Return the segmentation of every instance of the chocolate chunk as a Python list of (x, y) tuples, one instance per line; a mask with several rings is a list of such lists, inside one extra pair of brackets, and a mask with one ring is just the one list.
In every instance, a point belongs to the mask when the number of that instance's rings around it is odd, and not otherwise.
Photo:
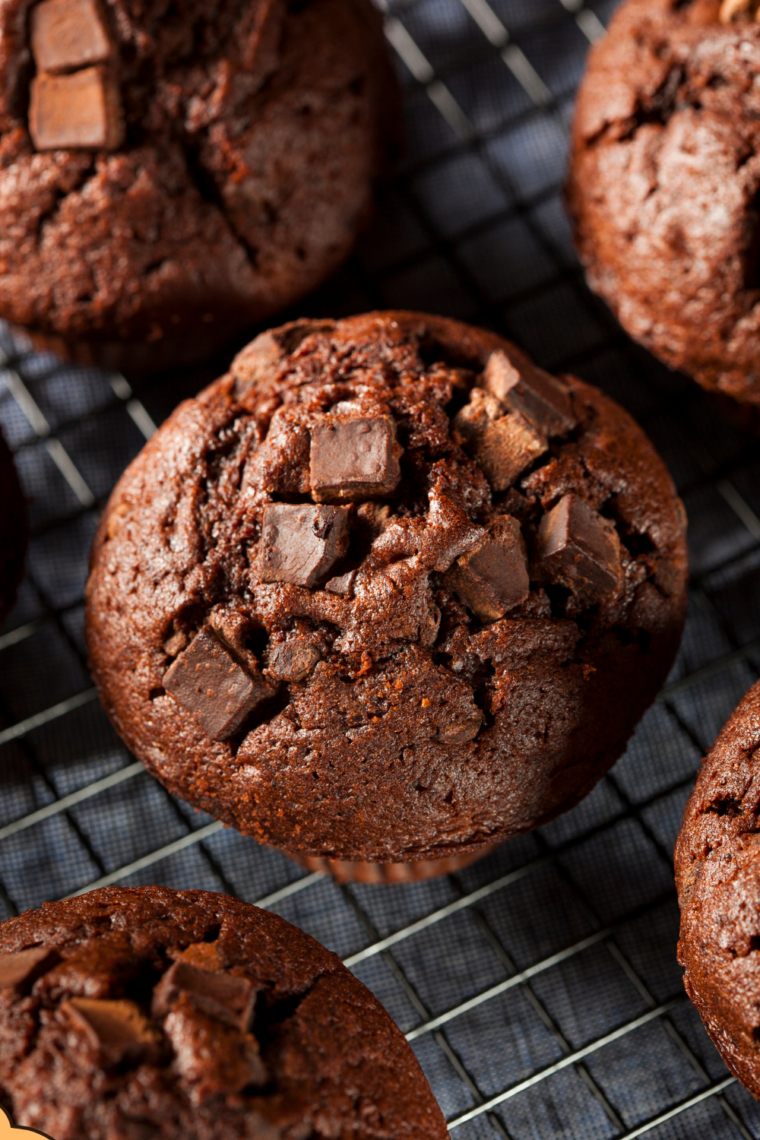
[(504, 414), (504, 407), (495, 397), (476, 388), (472, 390), (470, 403), (460, 410), (454, 420), (453, 425), (464, 441), (467, 448), (481, 468), (493, 489), (500, 492), (508, 489), (518, 477), (533, 461), (547, 450), (548, 444), (546, 437), (538, 431), (519, 413)]
[(491, 526), (485, 541), (477, 548), (459, 558), (446, 577), (464, 604), (484, 622), (497, 621), (510, 609), (524, 601), (529, 596), (529, 577), (524, 543), (519, 522), (510, 516), (499, 516)]
[(469, 717), (460, 723), (445, 724), (439, 728), (437, 735), (440, 742), (451, 745), (466, 743), (476, 737), (481, 726), (483, 717), (480, 709), (475, 709)]
[(54, 950), (49, 950), (43, 946), (12, 953), (0, 953), (0, 989), (14, 989), (20, 992), (27, 992), (36, 980), (60, 961), (60, 955)]
[(113, 1067), (125, 1064), (155, 1063), (161, 1056), (161, 1036), (134, 1002), (126, 1000), (106, 1000), (82, 998), (71, 998), (60, 1006), (60, 1014), (80, 1039), (88, 1056), (104, 1067)]
[(194, 1103), (201, 1104), (213, 1096), (238, 1093), (250, 1085), (261, 1086), (267, 1082), (267, 1072), (259, 1054), (258, 1043), (252, 1035), (242, 1033), (200, 1009), (188, 994), (182, 994), (165, 1019), (164, 1030), (174, 1050), (174, 1066), (189, 1086), (189, 1093)]
[(355, 569), (346, 574), (330, 579), (325, 585), (325, 590), (332, 593), (345, 598), (350, 598), (353, 594), (353, 588), (357, 573)]
[(548, 436), (562, 435), (571, 430), (577, 423), (572, 407), (569, 390), (555, 378), (535, 366), (527, 364), (518, 370), (511, 362), (503, 350), (497, 350), (489, 357), (484, 374), (486, 389), (513, 410), (519, 412), (539, 431)]
[(320, 659), (320, 654), (318, 649), (303, 638), (293, 638), (277, 646), (271, 651), (268, 668), (270, 674), (278, 679), (290, 682), (300, 682), (306, 678)]
[(179, 959), (168, 969), (154, 990), (152, 1005), (152, 1016), (161, 1018), (166, 1016), (182, 995), (186, 995), (195, 1006), (209, 1015), (243, 1032), (249, 1030), (257, 991), (248, 979), (207, 970), (189, 961)]
[(108, 60), (113, 55), (113, 48), (103, 16), (95, 0), (43, 0), (31, 10), (31, 48), (38, 72), (53, 73), (71, 71)]
[(313, 497), (319, 502), (340, 501), (359, 501), (366, 498), (386, 496), (394, 492), (400, 480), (399, 458), (401, 450), (396, 441), (395, 421), (389, 416), (334, 418), (313, 426), (310, 456), (310, 480)]
[(348, 508), (325, 506), (270, 504), (265, 509), (263, 519), (260, 575), (262, 582), (283, 582), (301, 586), (312, 587), (325, 580), (335, 564), (346, 552), (349, 535)]
[(67, 75), (38, 74), (32, 81), (29, 120), (29, 130), (36, 150), (73, 149), (112, 150), (118, 148), (123, 138), (123, 124), (118, 91), (115, 82), (101, 64)]
[(163, 678), (163, 688), (192, 714), (212, 739), (222, 740), (234, 734), (257, 705), (271, 697), (275, 691), (262, 677), (254, 676), (241, 665), (221, 642), (210, 627), (206, 626), (195, 637), (188, 648), (174, 661)]
[(572, 589), (587, 589), (593, 594), (608, 593), (620, 585), (622, 577), (619, 542), (613, 523), (604, 519), (582, 499), (571, 493), (564, 496), (560, 501), (541, 521), (538, 538), (538, 556), (551, 578)]

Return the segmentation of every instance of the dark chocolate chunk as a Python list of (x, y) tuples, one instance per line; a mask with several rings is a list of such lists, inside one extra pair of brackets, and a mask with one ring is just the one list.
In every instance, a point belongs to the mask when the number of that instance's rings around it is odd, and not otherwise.
[(267, 1080), (267, 1072), (259, 1054), (258, 1042), (251, 1034), (242, 1033), (200, 1009), (188, 994), (182, 993), (164, 1021), (164, 1030), (174, 1052), (174, 1066), (188, 1084), (191, 1099), (200, 1105), (213, 1096), (238, 1093), (250, 1085), (261, 1087)]
[(218, 638), (210, 627), (206, 626), (195, 637), (188, 648), (177, 658), (164, 675), (163, 688), (190, 712), (213, 739), (222, 740), (234, 734), (257, 705), (270, 698), (275, 690), (261, 677), (253, 675), (240, 664)]
[(548, 444), (546, 437), (534, 428), (523, 415), (513, 412), (506, 415), (504, 406), (495, 397), (477, 388), (472, 390), (470, 403), (460, 410), (452, 423), (488, 480), (493, 489), (500, 492), (508, 489), (530, 464), (547, 450)]
[(489, 356), (484, 375), (486, 389), (513, 410), (519, 412), (538, 430), (548, 436), (564, 435), (577, 424), (568, 389), (559, 381), (535, 366), (527, 364), (518, 370), (511, 362), (503, 350), (497, 350)]
[(270, 504), (264, 509), (260, 569), (261, 580), (265, 582), (283, 582), (300, 586), (313, 587), (325, 580), (335, 564), (346, 552), (349, 536), (349, 517), (347, 508), (328, 506)]
[(257, 991), (248, 979), (203, 969), (192, 962), (179, 959), (167, 970), (154, 990), (152, 1005), (153, 1017), (165, 1017), (182, 994), (186, 995), (196, 1007), (209, 1015), (245, 1033), (250, 1027)]
[(437, 736), (442, 743), (452, 745), (465, 743), (475, 738), (481, 726), (483, 717), (480, 709), (475, 709), (469, 717), (461, 722), (442, 725), (438, 730)]
[(484, 542), (473, 551), (461, 556), (447, 574), (447, 581), (453, 586), (461, 601), (483, 621), (488, 622), (498, 620), (510, 609), (524, 601), (529, 596), (529, 578), (525, 548), (519, 522), (510, 516), (501, 516), (494, 521)]
[(310, 458), (310, 479), (312, 494), (317, 502), (342, 501), (354, 501), (393, 494), (400, 480), (399, 454), (401, 450), (396, 441), (395, 423), (392, 417), (379, 415), (370, 417), (332, 418), (314, 426), (312, 430)]
[(134, 1002), (126, 1000), (107, 1000), (83, 998), (72, 998), (60, 1005), (60, 1012), (67, 1024), (79, 1037), (87, 1054), (104, 1067), (113, 1067), (124, 1064), (155, 1063), (161, 1056), (161, 1038), (158, 1032)]
[(103, 16), (95, 0), (43, 0), (31, 10), (31, 49), (38, 72), (54, 73), (72, 71), (108, 60), (113, 53), (113, 48)]
[(36, 980), (60, 962), (60, 955), (55, 951), (41, 946), (16, 952), (0, 954), (0, 989), (14, 989), (21, 992), (27, 992)]
[(276, 646), (271, 652), (269, 662), (269, 673), (278, 679), (290, 682), (300, 682), (306, 678), (320, 659), (320, 654), (317, 648), (305, 639), (296, 637)]
[(604, 519), (582, 499), (572, 493), (564, 496), (556, 506), (542, 518), (538, 538), (538, 557), (552, 579), (572, 589), (587, 589), (596, 594), (609, 593), (620, 585), (622, 577), (619, 541), (612, 522)]
[(36, 150), (71, 149), (112, 150), (118, 148), (123, 139), (123, 123), (118, 90), (114, 81), (102, 64), (66, 75), (39, 74), (32, 80), (29, 119), (29, 130)]
[(332, 578), (325, 585), (325, 590), (332, 593), (345, 598), (350, 598), (353, 594), (353, 588), (357, 573), (355, 569), (343, 575)]

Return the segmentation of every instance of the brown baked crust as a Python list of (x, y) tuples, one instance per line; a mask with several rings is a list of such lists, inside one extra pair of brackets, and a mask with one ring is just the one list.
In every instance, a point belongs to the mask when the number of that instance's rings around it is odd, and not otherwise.
[(757, 350), (760, 314), (760, 98), (755, 80), (760, 31), (749, 8), (732, 23), (719, 23), (720, 0), (628, 0), (616, 12), (606, 37), (593, 47), (577, 101), (568, 196), (578, 246), (590, 286), (606, 300), (628, 333), (667, 363), (692, 375), (699, 383), (743, 401), (760, 402)]
[(704, 762), (687, 805), (675, 852), (675, 865), (681, 915), (679, 960), (685, 968), (684, 986), (728, 1067), (756, 1098), (760, 1098), (760, 848), (758, 844), (760, 803), (760, 681), (753, 686), (731, 716)]
[(177, 0), (168, 16), (164, 0), (104, 0), (104, 11), (118, 50), (117, 67), (127, 131), (123, 146), (113, 153), (75, 150), (34, 151), (27, 128), (28, 94), (32, 68), (26, 34), (31, 0), (1, 0), (0, 21), (0, 314), (13, 322), (68, 341), (95, 340), (111, 351), (120, 342), (192, 344), (207, 356), (226, 339), (308, 293), (345, 259), (370, 210), (373, 178), (387, 165), (396, 141), (396, 85), (385, 47), (380, 16), (368, 0), (223, 0), (210, 6), (202, 0)]
[(14, 603), (18, 584), (22, 575), (27, 542), (27, 525), (23, 494), (10, 450), (0, 433), (0, 623), (4, 620)]
[[(449, 1132), (415, 1056), (383, 1007), (334, 955), (280, 917), (222, 894), (151, 887), (131, 889), (110, 887), (63, 902), (50, 903), (0, 925), (0, 955), (31, 947), (55, 950), (63, 962), (52, 961), (28, 993), (0, 987), (0, 1101), (18, 1125), (41, 1130), (57, 1140), (139, 1140), (159, 1135), (167, 1140), (293, 1140), (309, 1136), (350, 1136), (360, 1140), (442, 1140)], [(266, 1072), (266, 1081), (236, 1094), (199, 1094), (199, 1083), (184, 1076), (179, 1052), (189, 1046), (169, 1033), (166, 1020), (151, 1011), (151, 993), (177, 954), (198, 943), (219, 952), (221, 974), (250, 980), (258, 991), (252, 1029)], [(135, 1001), (160, 1040), (160, 1060), (105, 1069), (98, 1063), (85, 1064), (77, 1041), (67, 1036), (61, 1006), (73, 997)], [(212, 1018), (204, 1019), (211, 1038), (229, 1032)]]
[[(578, 802), (613, 763), (668, 672), (680, 638), (686, 606), (685, 518), (664, 465), (634, 421), (600, 391), (568, 377), (579, 425), (506, 494), (493, 494), (478, 464), (463, 450), (449, 420), (495, 349), (529, 368), (523, 353), (493, 333), (432, 316), (380, 312), (337, 322), (300, 322), (263, 335), (239, 355), (228, 374), (177, 410), (121, 478), (106, 509), (92, 552), (86, 627), (91, 666), (107, 713), (132, 750), (168, 788), (245, 833), (297, 853), (384, 863), (459, 855), (534, 827)], [(390, 546), (387, 531), (364, 559), (353, 601), (325, 591), (259, 581), (256, 553), (272, 472), (301, 488), (304, 437), (299, 419), (350, 395), (367, 408), (391, 410), (404, 449), (401, 488), (387, 501), (399, 520)], [(545, 510), (572, 490), (614, 521), (623, 549), (624, 581), (619, 592), (588, 607), (534, 582), (529, 598), (499, 621), (483, 625), (461, 604), (426, 555), (439, 534), (428, 506), (437, 492), (456, 500), (468, 527), (511, 510), (530, 538)], [(252, 648), (263, 664), (296, 627), (321, 658), (305, 681), (281, 684), (275, 703), (242, 739), (214, 742), (162, 686), (169, 663), (208, 616), (224, 625), (230, 604), (250, 616)], [(480, 731), (465, 743), (445, 743), (474, 720)], [(410, 527), (418, 553), (403, 548)], [(274, 443), (259, 446), (271, 423)]]

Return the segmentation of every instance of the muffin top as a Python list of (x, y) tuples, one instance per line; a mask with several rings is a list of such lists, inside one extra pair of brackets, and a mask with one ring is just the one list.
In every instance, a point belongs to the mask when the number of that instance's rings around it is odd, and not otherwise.
[(716, 388), (744, 401), (760, 402), (756, 346), (760, 321), (760, 94), (756, 80), (760, 36), (756, 2), (740, 0), (627, 0), (615, 14), (606, 37), (593, 48), (577, 104), (569, 201), (575, 219), (578, 246), (592, 287), (609, 303), (628, 332), (674, 367), (687, 371), (707, 388)]
[(299, 322), (260, 336), (238, 357), (228, 375), (179, 408), (129, 468), (112, 495), (94, 545), (88, 595), (88, 644), (93, 671), (108, 713), (133, 750), (168, 786), (236, 827), (293, 850), (378, 861), (443, 856), (513, 833), (574, 802), (615, 758), (672, 659), (685, 613), (684, 515), (665, 468), (631, 418), (597, 390), (571, 378), (555, 380), (496, 335), (438, 318), (390, 312), (334, 322)]
[(380, 1004), (334, 955), (281, 918), (224, 895), (149, 887), (136, 889), (108, 888), (29, 912), (0, 926), (0, 1100), (18, 1125), (40, 1129), (56, 1140), (142, 1140), (149, 1136), (195, 1140), (292, 1140), (314, 1136), (350, 1136), (359, 1140), (442, 1139), (449, 1133), (413, 1052)]
[(162, 340), (247, 326), (309, 291), (344, 258), (369, 206), (371, 181), (386, 158), (393, 134), (394, 88), (378, 15), (368, 0), (219, 0), (212, 5), (195, 0), (1, 0), (0, 21), (0, 314), (14, 321), (69, 338)]
[(757, 1041), (760, 1034), (760, 964), (756, 955), (760, 944), (760, 853), (757, 842), (760, 814), (759, 778), (757, 753), (760, 746), (760, 682), (753, 686), (729, 719), (703, 764), (693, 791), (687, 803), (674, 857), (681, 915), (679, 959), (686, 968), (685, 986), (727, 1064), (757, 1098), (760, 1094), (760, 1063), (757, 1056)]

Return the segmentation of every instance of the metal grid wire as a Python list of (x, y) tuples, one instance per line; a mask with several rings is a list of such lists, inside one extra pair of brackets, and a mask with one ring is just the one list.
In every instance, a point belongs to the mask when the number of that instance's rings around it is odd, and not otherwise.
[(670, 853), (698, 763), (732, 708), (757, 676), (760, 653), (760, 459), (757, 444), (720, 416), (707, 396), (633, 346), (584, 287), (560, 201), (572, 100), (590, 41), (601, 35), (615, 3), (577, 0), (386, 0), (386, 28), (405, 85), (408, 158), (400, 175), (385, 191), (376, 223), (347, 268), (298, 312), (339, 315), (374, 307), (414, 307), (494, 327), (521, 343), (549, 370), (572, 370), (600, 386), (636, 414), (668, 462), (691, 517), (691, 611), (682, 650), (669, 682), (611, 775), (574, 811), (454, 877), (410, 886), (340, 887), (198, 814), (166, 793), (129, 755), (105, 719), (87, 674), (81, 626), (87, 554), (100, 509), (119, 474), (175, 403), (200, 385), (198, 376), (173, 377), (134, 392), (122, 377), (64, 367), (0, 330), (0, 422), (12, 447), (29, 502), (32, 534), (25, 582), (0, 639), (0, 917), (109, 882), (223, 890), (275, 910), (332, 948), (379, 997), (409, 1037), (458, 1140), (638, 1137), (760, 1137), (760, 1108), (727, 1074), (683, 992), (675, 956), (678, 922)]

